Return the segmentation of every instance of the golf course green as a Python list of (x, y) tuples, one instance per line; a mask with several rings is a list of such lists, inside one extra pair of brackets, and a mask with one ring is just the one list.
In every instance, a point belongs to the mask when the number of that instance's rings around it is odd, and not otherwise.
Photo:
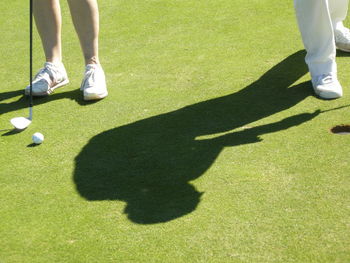
[[(245, 262), (249, 263), (292, 262), (312, 263), (329, 262), (350, 263), (350, 135), (338, 135), (330, 131), (335, 125), (350, 124), (350, 54), (341, 51), (337, 53), (338, 77), (344, 88), (344, 96), (336, 100), (321, 100), (314, 95), (304, 58), (305, 54), (294, 14), (293, 1), (269, 0), (99, 0), (100, 18), (100, 59), (106, 74), (109, 96), (98, 102), (85, 102), (79, 89), (84, 70), (84, 61), (66, 1), (61, 1), (63, 16), (62, 38), (64, 63), (71, 83), (47, 97), (34, 98), (33, 123), (22, 132), (14, 131), (9, 119), (19, 116), (28, 116), (29, 99), (22, 94), (29, 81), (29, 4), (22, 0), (12, 0), (2, 6), (0, 52), (1, 69), (0, 82), (0, 263), (62, 262), (66, 263), (145, 262), (173, 263), (212, 262)], [(38, 33), (34, 29), (34, 72), (42, 67), (45, 59)], [(46, 138), (41, 145), (33, 145), (31, 138), (36, 131), (42, 133)]]

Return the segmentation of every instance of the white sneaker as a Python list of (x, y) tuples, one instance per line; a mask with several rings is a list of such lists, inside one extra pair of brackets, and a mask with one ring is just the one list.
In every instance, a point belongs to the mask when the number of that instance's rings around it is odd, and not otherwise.
[(108, 93), (106, 85), (105, 75), (101, 65), (93, 64), (88, 64), (85, 69), (85, 72), (83, 80), (80, 88), (83, 92), (84, 98), (84, 100), (96, 100), (104, 98), (108, 95)]
[[(46, 96), (52, 93), (55, 89), (63, 86), (68, 84), (69, 82), (66, 71), (63, 64), (54, 64), (46, 61), (43, 68), (37, 73), (32, 82), (32, 92), (33, 96)], [(25, 95), (30, 95), (30, 84), (25, 89)]]
[(337, 78), (334, 74), (330, 73), (329, 74), (325, 74), (317, 76), (314, 78), (312, 78), (312, 82), (313, 88), (316, 94), (317, 95), (321, 98), (326, 99), (334, 99), (342, 97), (343, 93), (342, 88)]
[(347, 52), (350, 52), (350, 30), (347, 28), (343, 27), (340, 29), (334, 29), (335, 41), (337, 49)]

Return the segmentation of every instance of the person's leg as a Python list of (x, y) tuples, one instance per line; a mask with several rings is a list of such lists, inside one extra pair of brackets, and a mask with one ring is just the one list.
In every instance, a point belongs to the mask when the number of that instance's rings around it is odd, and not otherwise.
[(36, 24), (37, 29), (41, 39), (45, 54), (46, 58), (46, 62), (50, 62), (54, 63), (61, 62), (62, 58), (61, 43), (61, 12), (60, 7), (59, 0), (34, 0), (33, 6), (34, 16)]
[(83, 92), (84, 100), (94, 100), (101, 99), (107, 96), (108, 94), (104, 72), (100, 64), (98, 53), (99, 19), (99, 14), (97, 0), (68, 0), (73, 22), (78, 35), (83, 52), (86, 66), (83, 80), (81, 85), (81, 89)]
[(328, 0), (295, 0), (295, 6), (298, 23), (304, 45), (307, 52), (306, 58), (306, 62), (308, 65), (312, 77), (332, 72), (336, 72), (335, 56), (336, 52), (334, 40), (334, 35), (328, 5)]
[(341, 29), (345, 26), (343, 26), (343, 22), (347, 16), (349, 0), (332, 0), (330, 1), (329, 2), (329, 6), (330, 14), (334, 30), (335, 29)]
[[(45, 96), (51, 94), (56, 88), (61, 87), (69, 83), (65, 68), (62, 63), (61, 38), (61, 13), (59, 0), (33, 0), (33, 11), (37, 29), (41, 39), (46, 59), (46, 62), (44, 66), (36, 75), (33, 81), (33, 87), (32, 91), (34, 96)], [(30, 86), (25, 87), (25, 94), (29, 96), (30, 90)]]
[(302, 38), (307, 54), (305, 60), (309, 68), (312, 79), (312, 83), (315, 93), (322, 98), (327, 99), (332, 99), (342, 97), (342, 89), (337, 79), (337, 68), (335, 58), (336, 54), (336, 50), (333, 27), (329, 9), (329, 0), (294, 0), (297, 19)]
[(99, 64), (98, 49), (99, 22), (99, 15), (97, 1), (95, 0), (68, 0), (69, 5), (71, 12), (73, 22), (78, 35), (84, 56), (85, 62), (86, 65), (91, 64)]
[(329, 2), (330, 14), (334, 30), (335, 40), (336, 47), (341, 50), (346, 52), (350, 52), (350, 30), (343, 25), (343, 21), (344, 21), (347, 15), (349, 1), (347, 0), (334, 0)]

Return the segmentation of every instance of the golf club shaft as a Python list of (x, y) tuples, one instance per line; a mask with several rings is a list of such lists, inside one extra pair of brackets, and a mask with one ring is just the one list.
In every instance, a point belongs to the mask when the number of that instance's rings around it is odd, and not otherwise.
[(31, 120), (32, 116), (33, 99), (32, 88), (32, 75), (33, 68), (32, 64), (33, 56), (33, 0), (30, 0), (30, 8), (29, 31), (30, 42), (29, 49), (29, 57), (30, 63), (29, 67), (30, 81), (30, 103), (29, 105), (30, 109), (30, 113), (29, 117)]

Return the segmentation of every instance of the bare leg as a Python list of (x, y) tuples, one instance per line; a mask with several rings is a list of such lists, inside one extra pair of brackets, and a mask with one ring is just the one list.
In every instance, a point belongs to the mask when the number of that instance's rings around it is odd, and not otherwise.
[(80, 42), (84, 56), (85, 62), (87, 64), (99, 64), (98, 49), (99, 22), (99, 15), (97, 1), (95, 0), (68, 0), (69, 5), (72, 17), (73, 23), (77, 32)]
[(62, 61), (61, 40), (61, 11), (59, 3), (59, 0), (34, 0), (33, 8), (36, 25), (38, 31), (41, 39), (45, 54), (47, 62), (58, 63)]

